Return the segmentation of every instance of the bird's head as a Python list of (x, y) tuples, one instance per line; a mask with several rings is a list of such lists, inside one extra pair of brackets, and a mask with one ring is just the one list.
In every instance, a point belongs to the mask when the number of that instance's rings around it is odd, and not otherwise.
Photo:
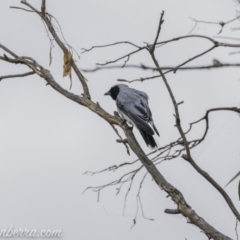
[(109, 91), (104, 94), (105, 95), (109, 95), (111, 96), (113, 100), (117, 100), (116, 99), (120, 91), (125, 88), (128, 88), (128, 86), (124, 84), (117, 84), (119, 85), (115, 85), (112, 87), (111, 88)]

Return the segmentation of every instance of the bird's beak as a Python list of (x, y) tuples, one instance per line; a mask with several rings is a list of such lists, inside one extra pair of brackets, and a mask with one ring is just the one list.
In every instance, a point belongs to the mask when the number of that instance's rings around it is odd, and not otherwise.
[(111, 95), (111, 93), (109, 91), (104, 94), (106, 96), (107, 95)]

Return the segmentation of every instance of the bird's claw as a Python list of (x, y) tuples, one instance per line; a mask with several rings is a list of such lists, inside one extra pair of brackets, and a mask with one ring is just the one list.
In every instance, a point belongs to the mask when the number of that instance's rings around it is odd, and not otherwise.
[(126, 119), (123, 119), (121, 123), (121, 125), (125, 124), (127, 122)]

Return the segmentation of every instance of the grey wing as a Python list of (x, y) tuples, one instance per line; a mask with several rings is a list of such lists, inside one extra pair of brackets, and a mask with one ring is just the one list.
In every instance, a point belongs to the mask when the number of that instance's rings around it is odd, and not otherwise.
[(133, 89), (135, 93), (139, 95), (141, 100), (141, 104), (145, 109), (150, 117), (152, 117), (152, 114), (148, 104), (148, 99), (149, 99), (148, 95), (144, 92), (134, 89)]
[(151, 117), (144, 107), (144, 106), (141, 101), (141, 97), (140, 99), (134, 92), (128, 90), (128, 92), (124, 92), (118, 95), (116, 102), (118, 109), (128, 118), (139, 128), (147, 132), (149, 134), (153, 136), (154, 132), (148, 123)]
[[(144, 92), (137, 90), (133, 89), (134, 92), (140, 96), (140, 102), (141, 106), (140, 107), (144, 109), (145, 112), (147, 112), (148, 118), (146, 121), (148, 121), (150, 123), (157, 134), (159, 136), (160, 136), (158, 131), (155, 125), (154, 124), (152, 117), (152, 114), (148, 104), (148, 99), (149, 99), (147, 94)], [(142, 111), (143, 113), (143, 110), (139, 110)]]

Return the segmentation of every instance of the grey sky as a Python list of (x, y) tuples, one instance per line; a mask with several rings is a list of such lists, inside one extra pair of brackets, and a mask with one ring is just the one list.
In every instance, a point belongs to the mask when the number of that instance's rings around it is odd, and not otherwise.
[[(100, 174), (93, 177), (82, 175), (87, 171), (97, 171), (109, 166), (136, 159), (132, 152), (129, 158), (123, 145), (116, 142), (117, 137), (110, 126), (88, 110), (63, 97), (48, 86), (37, 76), (2, 80), (0, 84), (0, 158), (1, 162), (0, 173), (0, 228), (7, 228), (12, 224), (14, 228), (63, 229), (64, 239), (82, 239), (86, 240), (103, 239), (129, 240), (162, 239), (207, 239), (198, 228), (186, 223), (186, 219), (180, 216), (163, 214), (165, 208), (175, 208), (173, 204), (148, 176), (141, 193), (145, 215), (156, 220), (152, 221), (144, 220), (140, 211), (136, 226), (130, 230), (136, 209), (136, 192), (140, 177), (135, 183), (135, 187), (129, 196), (127, 203), (126, 215), (122, 216), (124, 196), (126, 189), (117, 198), (115, 187), (102, 192), (100, 202), (96, 203), (97, 195), (90, 191), (82, 195), (83, 190), (87, 187), (109, 182), (120, 176), (121, 172)], [(128, 40), (140, 45), (144, 42), (152, 42), (155, 36), (160, 12), (165, 9), (165, 20), (159, 39), (164, 40), (188, 34), (194, 24), (188, 17), (209, 21), (227, 21), (235, 17), (237, 7), (234, 1), (220, 0), (185, 0), (157, 1), (153, 0), (111, 1), (73, 1), (47, 1), (47, 8), (60, 22), (65, 38), (79, 52), (83, 48), (120, 41)], [(240, 94), (239, 69), (231, 68), (222, 70), (180, 72), (166, 75), (178, 101), (184, 101), (180, 108), (183, 126), (186, 130), (189, 123), (202, 117), (208, 108), (240, 105)], [(205, 141), (193, 151), (193, 155), (198, 164), (212, 175), (220, 185), (224, 186), (239, 169), (240, 117), (233, 113), (221, 112), (210, 115), (211, 129)], [(180, 157), (179, 159), (159, 165), (159, 169), (169, 182), (181, 190), (189, 204), (212, 225), (228, 236), (235, 238), (235, 219), (222, 197)], [(49, 61), (49, 42), (42, 22), (35, 14), (8, 8), (12, 6), (21, 6), (18, 0), (2, 0), (0, 6), (0, 42), (18, 54), (32, 57), (47, 68)], [(142, 83), (134, 83), (130, 86), (148, 93), (155, 123), (161, 135), (159, 141), (162, 146), (178, 137), (178, 132), (174, 126), (173, 107), (165, 87), (160, 78)], [(150, 71), (142, 72), (135, 69), (120, 69), (85, 74), (94, 100), (111, 113), (117, 108), (111, 98), (102, 96), (119, 78), (132, 79), (152, 75)], [(188, 39), (161, 47), (156, 51), (160, 64), (174, 66), (203, 51), (211, 46), (207, 40)], [(89, 53), (83, 54), (76, 64), (81, 68), (93, 68), (97, 62), (103, 62), (121, 56), (132, 49), (127, 46), (119, 46), (103, 49), (97, 49)], [(219, 48), (191, 63), (191, 65), (202, 65), (211, 64), (214, 57), (223, 62), (239, 62), (239, 55), (228, 55), (235, 49)], [(53, 63), (50, 69), (58, 83), (69, 89), (69, 78), (62, 78), (63, 54), (55, 44), (53, 51)], [(26, 67), (11, 65), (0, 61), (0, 76), (28, 71)], [(199, 24), (193, 33), (211, 36), (216, 36), (220, 26)], [(128, 63), (153, 65), (149, 56), (145, 52), (132, 57)], [(239, 210), (236, 180), (226, 190)], [(73, 73), (73, 93), (82, 94), (81, 85)], [(194, 128), (190, 138), (200, 136), (205, 126), (200, 124)], [(228, 25), (221, 35), (238, 37), (239, 32), (233, 33)], [(134, 132), (145, 152), (149, 151), (138, 132)], [(39, 8), (41, 1), (29, 1)], [(239, 27), (239, 21), (231, 23), (231, 27)]]

